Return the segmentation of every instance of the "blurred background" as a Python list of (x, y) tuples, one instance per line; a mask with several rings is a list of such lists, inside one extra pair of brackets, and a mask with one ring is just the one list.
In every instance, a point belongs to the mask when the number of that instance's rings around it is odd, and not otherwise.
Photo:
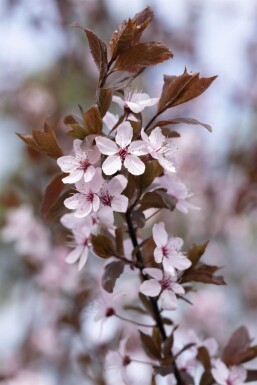
[[(0, 179), (1, 251), (0, 266), (0, 384), (45, 385), (87, 383), (106, 384), (101, 371), (92, 360), (94, 355), (103, 356), (113, 336), (113, 324), (104, 329), (104, 339), (99, 339), (99, 330), (92, 326), (93, 310), (87, 304), (93, 302), (93, 292), (100, 284), (92, 261), (78, 274), (76, 266), (66, 265), (64, 261), (67, 251), (64, 235), (57, 220), (45, 222), (40, 213), (40, 206), (45, 186), (58, 169), (54, 161), (31, 150), (16, 136), (15, 132), (30, 134), (32, 129), (41, 129), (45, 119), (54, 127), (61, 143), (68, 152), (73, 141), (64, 135), (67, 130), (63, 123), (63, 116), (78, 112), (78, 103), (86, 109), (94, 102), (97, 71), (90, 56), (86, 39), (81, 31), (70, 27), (74, 21), (92, 30), (107, 43), (118, 23), (150, 5), (156, 16), (143, 38), (164, 42), (173, 50), (174, 59), (146, 71), (134, 86), (157, 98), (160, 94), (163, 74), (180, 75), (186, 69), (207, 77), (217, 75), (217, 79), (204, 95), (172, 112), (172, 117), (191, 117), (213, 126), (213, 134), (199, 126), (179, 126), (181, 136), (178, 140), (178, 174), (194, 194), (190, 201), (202, 209), (185, 215), (179, 212), (164, 213), (163, 217), (169, 224), (169, 231), (185, 239), (185, 249), (210, 239), (205, 258), (208, 263), (223, 266), (222, 272), (228, 285), (224, 287), (199, 285), (190, 298), (194, 307), (182, 302), (175, 318), (186, 328), (194, 328), (203, 337), (214, 336), (222, 346), (234, 328), (246, 324), (252, 337), (257, 337), (257, 89), (257, 0), (225, 0), (134, 0), (127, 2), (114, 0), (0, 0)], [(125, 325), (117, 324), (116, 328), (122, 329)]]

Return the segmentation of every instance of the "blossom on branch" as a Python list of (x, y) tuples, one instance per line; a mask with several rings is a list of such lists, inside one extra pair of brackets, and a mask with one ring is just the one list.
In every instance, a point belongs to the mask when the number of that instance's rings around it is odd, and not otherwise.
[(157, 263), (162, 263), (165, 271), (166, 271), (173, 275), (175, 274), (175, 269), (184, 270), (190, 267), (191, 263), (189, 259), (183, 255), (184, 254), (180, 251), (183, 245), (183, 240), (178, 237), (172, 237), (168, 239), (168, 235), (165, 229), (165, 224), (162, 222), (154, 225), (153, 228), (153, 239), (157, 246), (154, 251), (154, 258)]
[(152, 106), (158, 103), (159, 98), (150, 98), (148, 94), (147, 93), (135, 92), (135, 91), (128, 88), (124, 90), (124, 99), (118, 96), (114, 95), (111, 99), (116, 103), (122, 108), (126, 108), (135, 113), (139, 113), (143, 111), (145, 109), (144, 108)]
[(145, 164), (139, 158), (139, 156), (146, 155), (147, 153), (144, 142), (141, 140), (139, 140), (132, 142), (133, 133), (133, 129), (130, 123), (127, 121), (119, 125), (117, 129), (117, 133), (115, 138), (115, 142), (105, 137), (96, 136), (96, 143), (101, 153), (108, 156), (105, 160), (102, 165), (103, 172), (107, 175), (112, 175), (121, 169), (122, 165), (132, 174), (136, 175), (140, 175), (144, 173), (145, 169)]
[(177, 299), (176, 294), (183, 294), (185, 293), (184, 289), (181, 285), (177, 283), (177, 279), (175, 275), (168, 274), (159, 269), (155, 268), (145, 268), (143, 271), (144, 274), (148, 274), (152, 279), (145, 280), (140, 286), (140, 292), (147, 296), (154, 297), (159, 296), (160, 293), (161, 308), (165, 310), (175, 310), (177, 307)]
[(200, 208), (192, 204), (185, 199), (190, 198), (193, 194), (188, 192), (187, 186), (180, 180), (175, 177), (175, 176), (171, 174), (165, 173), (162, 177), (158, 178), (159, 185), (167, 190), (167, 191), (171, 196), (175, 198), (176, 202), (176, 209), (183, 213), (187, 214), (189, 210), (200, 210)]
[(242, 367), (238, 366), (233, 366), (229, 369), (222, 361), (218, 359), (215, 363), (213, 368), (211, 372), (215, 381), (220, 385), (242, 385), (246, 383), (247, 373), (246, 369)]
[(73, 143), (73, 151), (74, 155), (63, 156), (57, 159), (57, 163), (63, 172), (71, 174), (61, 180), (65, 183), (75, 183), (79, 181), (83, 178), (85, 182), (89, 182), (93, 177), (95, 173), (96, 169), (93, 165), (99, 161), (101, 155), (97, 147), (92, 145), (94, 135), (90, 135), (85, 142), (78, 139), (75, 139)]
[(152, 158), (157, 159), (161, 166), (166, 170), (170, 172), (176, 172), (175, 164), (174, 151), (174, 147), (173, 142), (171, 138), (166, 138), (162, 133), (160, 127), (156, 127), (148, 137), (143, 128), (141, 131), (141, 136), (146, 145), (147, 151)]
[(128, 180), (122, 175), (117, 175), (107, 182), (106, 180), (101, 187), (99, 198), (100, 196), (101, 206), (98, 212), (98, 217), (102, 223), (113, 223), (114, 220), (113, 215), (113, 211), (125, 213), (127, 209), (128, 205), (128, 199), (125, 195), (121, 195), (121, 192), (126, 188)]
[(64, 201), (64, 205), (69, 209), (76, 210), (74, 215), (79, 218), (81, 217), (85, 217), (91, 213), (92, 211), (97, 212), (100, 207), (100, 199), (98, 195), (100, 191), (103, 181), (100, 168), (98, 168), (94, 176), (90, 182), (84, 182), (84, 180), (79, 181), (75, 185), (78, 192), (73, 195), (72, 197), (68, 198)]

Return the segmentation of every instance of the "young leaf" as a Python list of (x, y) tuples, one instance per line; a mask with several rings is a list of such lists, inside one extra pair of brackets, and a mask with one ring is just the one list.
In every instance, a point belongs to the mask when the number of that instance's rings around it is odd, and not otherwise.
[(72, 115), (69, 115), (64, 118), (64, 124), (70, 127), (71, 129), (72, 130), (68, 131), (67, 135), (73, 137), (77, 139), (83, 140), (87, 135), (87, 133), (85, 129)]
[(148, 6), (142, 11), (136, 14), (134, 18), (133, 19), (134, 24), (135, 24), (133, 40), (132, 45), (134, 45), (138, 43), (144, 30), (145, 30), (148, 25), (153, 19), (154, 15), (152, 9)]
[(50, 182), (46, 188), (44, 196), (41, 207), (41, 211), (43, 215), (46, 215), (56, 202), (65, 186), (62, 181), (62, 179), (68, 174), (62, 173), (54, 177)]
[(193, 245), (189, 250), (187, 253), (187, 256), (192, 263), (191, 268), (192, 269), (199, 261), (205, 252), (206, 248), (208, 245), (209, 241), (206, 242), (200, 245), (193, 244)]
[(65, 211), (64, 201), (73, 193), (73, 190), (71, 189), (69, 190), (64, 192), (56, 201), (48, 210), (45, 215), (46, 219), (50, 221), (63, 214)]
[(201, 95), (211, 84), (215, 80), (217, 76), (215, 76), (208, 78), (199, 78), (199, 73), (194, 73), (190, 74), (186, 71), (180, 76), (172, 76), (164, 75), (164, 84), (161, 96), (158, 105), (158, 113), (164, 112), (168, 108), (170, 108), (186, 102)]
[(203, 346), (202, 346), (198, 348), (197, 359), (201, 362), (205, 369), (205, 370), (210, 371), (211, 369), (211, 361), (209, 353), (207, 349)]
[(94, 134), (101, 134), (102, 132), (102, 126), (103, 124), (100, 112), (97, 105), (94, 105), (88, 109), (83, 115), (83, 119), (85, 130), (87, 134), (87, 135)]
[(131, 48), (132, 43), (134, 35), (135, 26), (135, 22), (134, 22), (130, 19), (128, 19), (121, 24), (117, 30), (115, 30), (111, 38), (109, 45), (110, 52), (112, 56), (112, 60), (113, 60), (119, 55), (125, 52)]
[(150, 208), (157, 208), (161, 209), (164, 208), (168, 209), (172, 211), (174, 210), (176, 206), (176, 202), (173, 197), (166, 193), (166, 192), (158, 190), (156, 190), (152, 192), (147, 192), (143, 197), (140, 202), (140, 208), (142, 211), (146, 210)]
[(105, 266), (104, 272), (102, 278), (102, 286), (107, 292), (112, 293), (114, 289), (116, 282), (116, 281), (120, 276), (123, 273), (125, 265), (123, 261), (113, 261)]
[(158, 346), (154, 340), (153, 341), (152, 337), (140, 331), (139, 330), (141, 341), (141, 342), (145, 351), (148, 356), (154, 359), (158, 359), (157, 360), (161, 359), (161, 355), (160, 350)]
[(133, 177), (135, 178), (136, 185), (139, 190), (141, 193), (148, 188), (156, 177), (160, 176), (163, 171), (163, 168), (162, 168), (157, 160), (152, 160), (154, 161), (148, 162), (146, 164), (145, 171), (142, 175)]
[(107, 55), (107, 48), (105, 43), (97, 36), (90, 30), (83, 28), (81, 25), (77, 24), (73, 24), (72, 26), (83, 30), (85, 33), (87, 37), (91, 54), (92, 54), (93, 59), (100, 73), (99, 78), (101, 79), (100, 80), (106, 75), (107, 71), (108, 62)]
[(154, 126), (155, 127), (160, 127), (172, 124), (172, 125), (177, 124), (183, 124), (196, 125), (200, 125), (207, 129), (210, 132), (212, 132), (212, 128), (210, 125), (203, 123), (202, 123), (195, 119), (191, 118), (173, 118), (175, 119), (171, 119), (162, 121), (158, 121)]
[(113, 71), (119, 71), (136, 72), (143, 68), (155, 65), (160, 63), (173, 57), (173, 54), (164, 44), (155, 42), (149, 42), (147, 43), (140, 43), (130, 48), (130, 49), (119, 56), (118, 57), (113, 68)]
[(104, 117), (106, 113), (109, 109), (110, 105), (112, 101), (112, 93), (113, 93), (111, 88), (99, 88), (97, 91), (97, 96), (96, 94), (97, 99), (97, 103), (99, 111), (100, 111), (101, 117)]
[(106, 236), (102, 234), (94, 235), (94, 233), (91, 237), (92, 247), (93, 245), (93, 250), (95, 253), (97, 255), (102, 258), (108, 258), (112, 256), (115, 256), (116, 252), (115, 251), (115, 247), (111, 239)]
[(201, 263), (198, 263), (193, 269), (191, 265), (191, 267), (183, 273), (181, 280), (182, 283), (194, 281), (195, 282), (199, 282), (209, 284), (222, 285), (226, 285), (226, 283), (224, 280), (223, 276), (218, 276), (214, 275), (215, 272), (220, 269), (220, 267), (214, 266), (209, 265)]
[(239, 364), (237, 356), (247, 351), (250, 347), (251, 340), (248, 333), (247, 329), (243, 326), (239, 328), (232, 334), (232, 335), (229, 340), (223, 351), (222, 358), (223, 361), (228, 365), (237, 365)]

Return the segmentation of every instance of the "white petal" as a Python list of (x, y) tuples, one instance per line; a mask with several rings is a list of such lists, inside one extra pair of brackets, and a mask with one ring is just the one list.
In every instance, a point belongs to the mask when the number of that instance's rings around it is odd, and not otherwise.
[(247, 371), (244, 367), (236, 366), (232, 366), (231, 371), (229, 377), (230, 380), (233, 385), (242, 385), (245, 381), (247, 377)]
[(79, 271), (83, 268), (87, 261), (88, 257), (88, 251), (89, 251), (87, 246), (84, 246), (84, 248), (81, 255), (78, 266), (78, 269)]
[(77, 170), (75, 171), (70, 173), (70, 175), (62, 179), (63, 183), (75, 183), (79, 181), (83, 176), (83, 170)]
[(211, 370), (211, 373), (214, 379), (217, 383), (217, 384), (222, 385), (227, 385), (227, 383), (226, 379), (222, 377), (219, 371), (215, 368)]
[(128, 169), (129, 172), (134, 175), (141, 175), (144, 173), (145, 169), (145, 164), (135, 155), (127, 155), (124, 162), (124, 166)]
[(183, 287), (179, 284), (175, 282), (172, 282), (174, 283), (170, 283), (172, 284), (170, 285), (173, 292), (177, 294), (185, 294), (185, 291)]
[(66, 207), (72, 210), (77, 208), (81, 203), (81, 198), (82, 200), (81, 194), (80, 194), (77, 193), (72, 196), (66, 199), (65, 199), (64, 203), (65, 207)]
[(121, 97), (115, 95), (112, 97), (112, 101), (116, 103), (122, 108), (124, 108), (125, 102), (123, 101)]
[(148, 143), (149, 145), (149, 139), (143, 128), (142, 127), (141, 133), (141, 137), (143, 140), (144, 141)]
[(175, 269), (173, 263), (174, 262), (170, 259), (165, 257), (164, 259), (163, 257), (163, 267), (165, 271), (166, 272), (172, 275), (175, 275)]
[(151, 133), (149, 137), (149, 141), (150, 141), (153, 147), (153, 148), (157, 150), (157, 149), (161, 148), (166, 138), (165, 137), (162, 133), (160, 127), (156, 127)]
[(95, 212), (99, 210), (100, 204), (100, 200), (98, 196), (96, 195), (95, 194), (93, 200), (92, 205), (94, 213)]
[(175, 168), (173, 159), (169, 159), (162, 156), (158, 157), (158, 160), (161, 166), (166, 170), (170, 172), (176, 172), (176, 168)]
[(131, 124), (127, 121), (125, 122), (124, 122), (120, 125), (119, 125), (117, 129), (117, 133), (115, 139), (117, 144), (122, 148), (124, 148), (128, 146), (131, 142), (133, 135), (133, 130)]
[(152, 230), (153, 236), (154, 241), (158, 247), (162, 247), (166, 246), (168, 239), (168, 235), (165, 229), (165, 226), (164, 222), (160, 222), (154, 225)]
[(113, 114), (108, 111), (107, 111), (104, 117), (103, 116), (103, 121), (108, 129), (109, 131), (114, 127), (118, 120), (118, 116), (117, 116)]
[(159, 281), (163, 279), (163, 274), (162, 270), (155, 268), (144, 268), (143, 270), (143, 274), (147, 274), (153, 278), (154, 278)]
[(140, 104), (134, 103), (130, 101), (126, 101), (126, 105), (131, 111), (135, 113), (139, 113), (143, 111), (145, 107), (143, 104)]
[(75, 139), (73, 142), (73, 148), (75, 155), (80, 155), (82, 153), (81, 148), (82, 141), (78, 139)]
[(150, 279), (143, 282), (140, 286), (139, 291), (143, 294), (147, 296), (154, 297), (158, 296), (161, 290), (161, 286), (159, 282), (158, 281), (154, 279)]
[(226, 385), (227, 382), (225, 381), (228, 379), (229, 375), (229, 370), (225, 364), (219, 359), (215, 361), (215, 368), (211, 371), (214, 378), (217, 382), (218, 384), (222, 385)]
[(191, 262), (189, 259), (184, 256), (180, 255), (182, 254), (177, 254), (179, 255), (172, 257), (171, 261), (173, 266), (179, 270), (184, 270), (190, 267), (192, 263)]
[(177, 307), (177, 300), (176, 296), (172, 291), (168, 290), (164, 290), (160, 296), (161, 304), (162, 309), (167, 310), (175, 310)]
[(74, 215), (75, 215), (75, 217), (81, 218), (85, 217), (90, 214), (90, 213), (92, 210), (92, 203), (88, 201), (84, 200), (83, 204), (80, 205), (77, 209)]
[(189, 202), (188, 202), (184, 200), (179, 200), (176, 205), (176, 209), (183, 213), (185, 213), (187, 214), (189, 210), (200, 210), (200, 207), (194, 205)]
[(79, 259), (84, 247), (85, 246), (81, 245), (79, 246), (78, 246), (73, 250), (69, 253), (65, 260), (67, 263), (72, 264), (74, 263)]
[(121, 169), (122, 163), (120, 157), (116, 155), (111, 155), (106, 158), (102, 165), (103, 172), (107, 175), (112, 175), (114, 174)]
[(122, 195), (121, 195), (117, 197), (114, 197), (111, 203), (111, 208), (112, 206), (113, 211), (120, 212), (126, 213), (125, 212), (127, 211), (128, 203), (128, 198), (126, 196)]
[(105, 137), (99, 137), (101, 136), (97, 137), (96, 138), (96, 144), (98, 148), (101, 153), (107, 155), (111, 155), (115, 154), (118, 150), (118, 148), (115, 142)]
[(167, 245), (169, 252), (170, 250), (171, 256), (174, 255), (174, 251), (179, 251), (182, 247), (184, 243), (183, 239), (179, 237), (172, 237), (168, 240)]
[(90, 162), (88, 163), (95, 164), (100, 158), (101, 154), (98, 148), (96, 147), (98, 146), (94, 146), (93, 148), (87, 150), (86, 152), (88, 161)]
[(104, 181), (103, 177), (102, 176), (102, 172), (101, 168), (97, 168), (95, 172), (94, 176), (90, 182), (89, 181), (91, 191), (95, 193), (97, 193), (99, 192)]
[(101, 224), (105, 225), (106, 226), (112, 227), (114, 222), (114, 217), (112, 208), (107, 206), (105, 206), (100, 208), (97, 214), (100, 220)]
[(163, 259), (163, 252), (161, 247), (156, 247), (154, 250), (154, 258), (156, 262), (157, 263), (161, 263)]
[(60, 167), (63, 172), (68, 173), (69, 173), (76, 170), (76, 169), (79, 165), (79, 163), (73, 156), (67, 155), (69, 156), (63, 156), (57, 159), (57, 163), (59, 167)]
[(147, 107), (152, 106), (158, 103), (159, 99), (160, 98), (148, 98), (148, 99), (140, 101), (139, 103), (143, 108)]
[(84, 174), (84, 181), (86, 182), (90, 182), (94, 176), (96, 171), (95, 167), (91, 165), (90, 165)]
[(140, 156), (142, 155), (146, 155), (148, 152), (146, 145), (143, 140), (138, 140), (133, 142), (132, 142), (128, 148), (129, 152), (134, 155)]
[(111, 196), (115, 196), (121, 194), (122, 191), (126, 188), (128, 181), (123, 175), (117, 175), (110, 180), (108, 184), (108, 190)]
[(82, 194), (87, 194), (89, 192), (90, 188), (90, 184), (85, 182), (83, 177), (82, 179), (77, 182), (76, 182), (75, 186), (78, 191)]

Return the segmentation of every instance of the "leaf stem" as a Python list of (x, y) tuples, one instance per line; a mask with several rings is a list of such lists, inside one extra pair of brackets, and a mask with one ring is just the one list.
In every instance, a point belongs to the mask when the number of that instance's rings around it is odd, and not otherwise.
[(126, 318), (115, 313), (115, 316), (120, 319), (127, 322), (132, 323), (138, 326), (143, 327), (148, 327), (152, 328), (156, 326), (154, 325), (148, 325), (137, 322), (132, 320), (126, 319)]

